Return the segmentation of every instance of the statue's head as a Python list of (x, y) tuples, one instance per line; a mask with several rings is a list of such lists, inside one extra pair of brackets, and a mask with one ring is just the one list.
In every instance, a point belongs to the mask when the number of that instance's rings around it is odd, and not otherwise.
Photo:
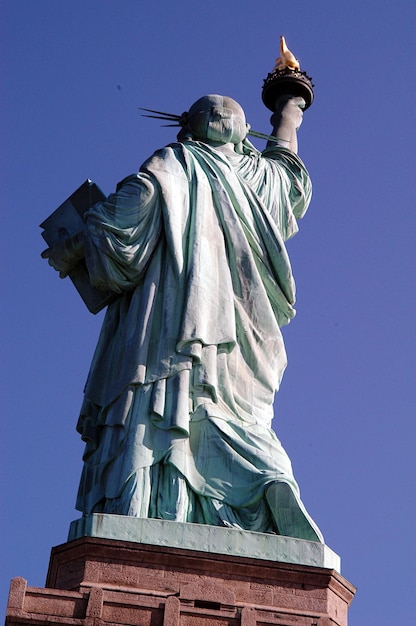
[(242, 108), (236, 101), (229, 97), (214, 94), (202, 97), (195, 102), (188, 111), (185, 132), (190, 134), (193, 139), (224, 144), (231, 143), (235, 145), (241, 143), (246, 137), (249, 127), (247, 126), (244, 112)]

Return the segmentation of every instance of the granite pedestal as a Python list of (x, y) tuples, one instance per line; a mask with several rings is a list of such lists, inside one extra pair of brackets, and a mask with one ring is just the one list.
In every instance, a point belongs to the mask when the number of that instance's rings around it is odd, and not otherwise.
[[(265, 626), (271, 624), (283, 626), (347, 626), (347, 613), (356, 589), (339, 574), (339, 558), (325, 545), (296, 539), (199, 525), (101, 515), (94, 515), (72, 523), (69, 542), (53, 548), (45, 588), (28, 587), (21, 577), (12, 580), (5, 626), (60, 624), (71, 626), (106, 626), (118, 624), (144, 626)], [(120, 538), (107, 535), (118, 534)]]

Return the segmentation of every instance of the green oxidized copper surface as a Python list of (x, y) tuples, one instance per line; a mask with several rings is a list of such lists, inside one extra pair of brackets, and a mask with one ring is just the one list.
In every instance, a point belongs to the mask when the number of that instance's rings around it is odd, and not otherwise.
[(339, 556), (324, 544), (300, 539), (234, 529), (227, 529), (214, 526), (158, 520), (154, 520), (101, 514), (94, 514), (75, 521), (71, 524), (68, 541), (72, 541), (85, 536), (107, 539), (114, 539), (144, 544), (157, 545), (218, 554), (224, 554), (258, 559), (334, 569), (340, 573), (341, 565)]
[(275, 114), (273, 135), (279, 140), (260, 153), (245, 138), (248, 130), (242, 108), (232, 99), (215, 95), (199, 99), (189, 111), (177, 142), (157, 152), (144, 163), (139, 172), (121, 181), (116, 192), (84, 212), (85, 228), (78, 236), (47, 252), (50, 263), (64, 275), (71, 269), (71, 253), (78, 260), (83, 253), (91, 284), (119, 295), (108, 307), (88, 379), (78, 429), (87, 445), (76, 507), (86, 515), (101, 513), (187, 522), (296, 537), (316, 542), (323, 538), (303, 505), (288, 456), (272, 429), (273, 401), (287, 363), (281, 329), (294, 317), (295, 286), (285, 241), (297, 233), (297, 222), (308, 208), (312, 187), (305, 167), (296, 154), (296, 131), (303, 115), (296, 98), (286, 100)]

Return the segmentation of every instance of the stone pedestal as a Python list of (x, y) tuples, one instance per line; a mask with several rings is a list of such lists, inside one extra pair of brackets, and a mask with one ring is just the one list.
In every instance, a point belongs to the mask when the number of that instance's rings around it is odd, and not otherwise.
[[(92, 536), (78, 538), (53, 548), (45, 588), (27, 587), (24, 579), (16, 578), (12, 580), (5, 626), (39, 625), (52, 623), (73, 626), (113, 626), (117, 624), (141, 626), (264, 626), (268, 625), (291, 626), (347, 626), (347, 613), (356, 589), (333, 568), (209, 551), (196, 547), (192, 549)], [(300, 540), (279, 538), (292, 543)], [(159, 529), (162, 523), (154, 520)]]

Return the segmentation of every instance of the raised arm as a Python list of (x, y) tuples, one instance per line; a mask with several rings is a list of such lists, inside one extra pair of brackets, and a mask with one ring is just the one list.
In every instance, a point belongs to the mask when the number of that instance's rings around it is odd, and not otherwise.
[[(278, 139), (281, 146), (288, 149), (297, 154), (298, 150), (297, 131), (302, 122), (303, 114), (303, 110), (305, 106), (304, 98), (291, 96), (281, 96), (276, 102), (276, 108), (270, 120), (273, 127), (272, 135)], [(272, 145), (271, 141), (268, 145)]]

